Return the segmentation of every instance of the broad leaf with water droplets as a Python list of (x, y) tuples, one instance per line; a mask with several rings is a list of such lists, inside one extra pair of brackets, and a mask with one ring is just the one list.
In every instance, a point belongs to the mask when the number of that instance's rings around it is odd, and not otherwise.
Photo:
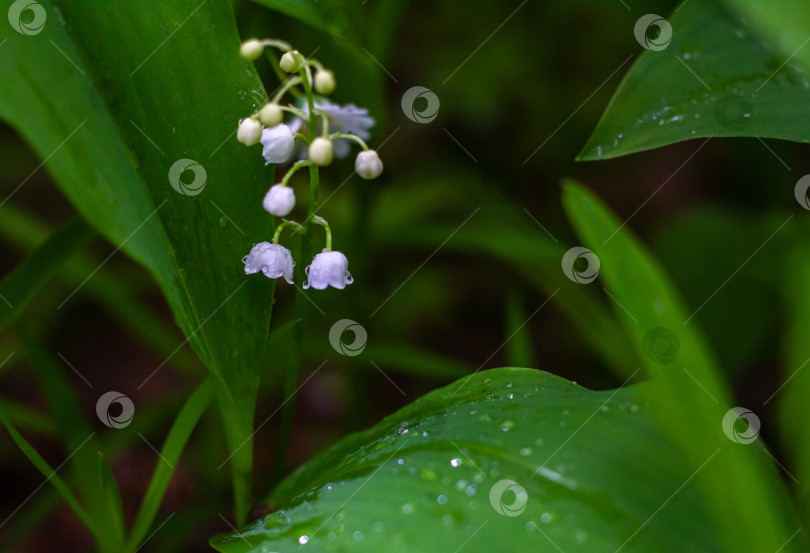
[(478, 373), (423, 397), (365, 432), (351, 435), (298, 470), (279, 486), (270, 501), (277, 510), (239, 533), (213, 537), (211, 544), (224, 553), (296, 552), (304, 545), (307, 551), (397, 552), (462, 550), (466, 553), (501, 551), (580, 552), (719, 551), (708, 512), (694, 486), (682, 486), (703, 460), (688, 459), (665, 438), (647, 409), (657, 389), (650, 383), (611, 391), (591, 391), (548, 373), (526, 369), (499, 369)]
[(669, 20), (673, 30), (671, 43), (661, 50), (643, 50), (614, 95), (593, 134), (577, 158), (581, 160), (612, 158), (685, 140), (704, 137), (765, 137), (810, 143), (810, 78), (802, 65), (795, 62), (757, 26), (752, 26), (734, 9), (736, 2), (716, 0), (683, 2)]

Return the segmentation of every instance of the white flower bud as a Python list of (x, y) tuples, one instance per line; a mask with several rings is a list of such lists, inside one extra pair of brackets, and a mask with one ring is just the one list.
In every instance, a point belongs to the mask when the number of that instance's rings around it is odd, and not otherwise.
[(292, 188), (281, 184), (277, 184), (272, 186), (266, 194), (263, 200), (263, 208), (271, 214), (276, 216), (283, 217), (289, 214), (295, 206), (296, 201), (294, 192)]
[(336, 82), (334, 74), (332, 71), (324, 69), (317, 72), (314, 79), (314, 86), (315, 90), (318, 94), (327, 95), (331, 94), (336, 89)]
[(249, 61), (255, 60), (261, 56), (264, 48), (259, 40), (254, 38), (246, 40), (240, 45), (240, 55), (244, 58)]
[(261, 142), (263, 146), (263, 150), (262, 154), (267, 164), (274, 163), (282, 163), (288, 160), (293, 149), (294, 145), (294, 137), (290, 128), (286, 124), (282, 124), (272, 127), (262, 129)]
[(251, 117), (242, 119), (239, 123), (237, 133), (237, 140), (247, 146), (251, 146), (256, 144), (262, 139), (262, 127), (260, 123)]
[(309, 158), (316, 164), (320, 166), (327, 166), (333, 161), (333, 153), (332, 142), (329, 138), (317, 137), (312, 142), (309, 147)]
[(321, 290), (331, 286), (338, 289), (342, 289), (353, 282), (353, 278), (348, 270), (348, 260), (345, 255), (338, 251), (329, 251), (325, 250), (313, 257), (313, 262), (305, 270), (309, 280), (303, 284), (304, 289), (313, 288)]
[(264, 126), (269, 127), (274, 127), (282, 123), (283, 119), (283, 112), (278, 104), (272, 103), (268, 103), (263, 106), (259, 112), (259, 119)]
[(280, 66), (282, 70), (288, 73), (292, 73), (298, 71), (306, 59), (296, 50), (291, 50), (283, 54), (280, 60)]
[(356, 156), (355, 165), (355, 169), (358, 175), (365, 179), (374, 179), (380, 176), (383, 170), (383, 164), (376, 151), (374, 150), (368, 150), (366, 151), (362, 151)]
[(291, 284), (293, 283), (293, 270), (294, 264), (290, 250), (280, 245), (274, 244), (267, 242), (261, 242), (253, 246), (249, 254), (243, 258), (246, 274), (254, 274), (260, 271), (269, 278), (278, 278), (283, 276), (286, 281)]

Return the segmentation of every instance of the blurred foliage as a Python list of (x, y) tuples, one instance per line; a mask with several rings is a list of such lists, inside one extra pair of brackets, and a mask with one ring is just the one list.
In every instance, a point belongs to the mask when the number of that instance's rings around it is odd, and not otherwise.
[[(637, 19), (648, 12), (668, 16), (676, 6), (670, 1), (548, 3), (544, 2), (304, 2), (236, 0), (236, 28), (221, 1), (201, 7), (211, 25), (179, 24), (195, 6), (185, 2), (163, 7), (167, 25), (144, 32), (143, 6), (105, 16), (85, 2), (48, 10), (48, 25), (37, 38), (11, 32), (0, 54), (9, 75), (27, 75), (0, 83), (3, 113), (0, 197), (0, 232), (1, 290), (21, 290), (23, 301), (0, 302), (0, 320), (11, 322), (0, 335), (0, 412), (54, 469), (65, 460), (77, 435), (58, 430), (80, 416), (64, 409), (79, 409), (98, 436), (87, 464), (57, 473), (101, 518), (114, 492), (99, 451), (119, 483), (125, 525), (131, 529), (141, 505), (153, 471), (163, 463), (150, 446), (163, 444), (178, 413), (205, 376), (153, 279), (155, 274), (128, 260), (166, 254), (162, 291), (174, 286), (175, 269), (215, 265), (187, 242), (181, 225), (165, 235), (172, 249), (131, 242), (119, 254), (116, 247), (161, 200), (193, 205), (167, 187), (164, 164), (129, 120), (146, 113), (189, 135), (143, 127), (162, 146), (186, 151), (210, 133), (225, 136), (256, 100), (238, 91), (258, 86), (254, 73), (235, 55), (239, 37), (278, 36), (325, 62), (337, 75), (336, 101), (368, 107), (377, 120), (371, 143), (385, 160), (385, 175), (372, 183), (344, 179), (351, 163), (340, 160), (322, 173), (322, 214), (330, 220), (357, 282), (345, 290), (309, 296), (297, 414), (287, 472), (351, 431), (371, 425), (422, 394), (478, 369), (510, 364), (532, 365), (597, 390), (617, 387), (649, 360), (617, 300), (638, 318), (648, 306), (633, 306), (631, 281), (609, 269), (590, 287), (569, 282), (559, 268), (561, 254), (578, 241), (559, 204), (559, 177), (569, 174), (594, 189), (646, 244), (688, 313), (699, 310), (687, 327), (704, 334), (715, 380), (730, 383), (729, 400), (759, 413), (766, 447), (750, 452), (757, 472), (775, 458), (797, 504), (805, 500), (809, 441), (801, 430), (807, 389), (807, 268), (804, 214), (793, 196), (793, 185), (807, 170), (806, 146), (753, 139), (694, 141), (594, 164), (573, 162), (596, 125), (621, 80), (615, 101), (630, 93), (632, 109), (645, 109), (632, 94), (654, 101), (659, 91), (700, 91), (702, 86), (673, 54), (695, 18), (720, 9), (730, 17), (700, 31), (724, 47), (688, 62), (707, 83), (741, 67), (729, 59), (728, 30), (745, 17), (750, 59), (785, 60), (806, 39), (805, 12), (789, 1), (774, 10), (749, 1), (689, 2), (673, 17), (674, 41), (663, 53), (642, 51), (632, 32)], [(229, 456), (219, 417), (209, 412), (168, 445), (175, 470), (153, 523), (138, 522), (155, 551), (207, 551), (211, 531), (229, 532), (232, 516), (226, 472), (217, 467)], [(8, 490), (0, 511), (0, 551), (33, 551), (56, 546), (89, 549), (92, 541), (48, 486), (23, 503), (42, 480), (6, 435), (0, 441)], [(292, 320), (293, 287), (277, 287), (272, 327), (280, 330), (270, 357), (250, 368), (268, 375), (257, 392), (255, 497), (268, 497), (283, 394), (278, 376), (297, 355), (292, 333), (281, 332)], [(257, 154), (228, 141), (208, 174), (224, 183), (209, 190), (244, 231), (269, 229), (253, 197), (272, 181)], [(211, 312), (221, 294), (205, 297), (208, 285), (224, 277), (235, 287), (241, 283), (239, 259), (254, 240), (220, 228), (221, 213), (202, 200), (180, 218), (197, 222), (197, 236), (219, 235), (218, 265), (199, 278), (197, 293), (208, 307), (181, 324), (188, 336)], [(756, 103), (752, 125), (735, 134), (804, 139), (803, 89), (779, 86), (768, 106)], [(254, 278), (243, 310), (228, 311), (209, 332), (221, 346), (238, 342), (236, 328), (265, 336), (271, 283)], [(92, 409), (99, 394), (114, 388), (136, 402), (136, 419), (127, 429), (111, 430), (97, 422)], [(328, 329), (340, 318), (356, 319), (369, 330), (369, 345), (359, 357), (338, 356), (328, 345)], [(417, 84), (433, 90), (442, 102), (437, 120), (427, 125), (408, 120), (399, 103), (404, 92)], [(143, 199), (106, 203), (102, 213), (80, 197), (87, 183), (102, 178)], [(168, 34), (175, 59), (146, 66), (137, 88), (123, 74)], [(41, 160), (82, 120), (84, 111), (105, 121), (98, 132), (81, 131), (40, 169)], [(77, 236), (76, 209), (61, 196), (56, 182), (91, 225), (116, 241), (112, 244)], [(683, 389), (669, 391), (686, 419), (672, 417), (671, 424), (700, 418)], [(648, 85), (629, 86), (647, 62), (665, 77)], [(98, 150), (118, 152), (79, 171), (71, 162)], [(650, 143), (657, 123), (636, 137), (650, 146), (691, 138), (691, 132)], [(800, 49), (784, 75), (801, 75), (809, 50)], [(278, 81), (264, 59), (255, 68), (269, 91)], [(795, 515), (785, 503), (764, 508), (793, 523)], [(137, 385), (168, 358), (165, 368), (143, 392)], [(311, 484), (293, 477), (286, 500)], [(71, 390), (37, 388), (47, 371), (62, 375), (45, 383)], [(231, 347), (222, 347), (221, 370), (231, 370)], [(50, 76), (35, 95), (28, 88), (45, 73)], [(53, 256), (61, 234), (74, 242)], [(62, 310), (56, 307), (81, 284), (81, 289)], [(14, 269), (27, 258), (29, 279)], [(74, 393), (79, 406), (56, 401)], [(778, 45), (762, 49), (777, 29)], [(650, 449), (660, 434), (638, 441)], [(259, 500), (253, 519), (266, 514)], [(176, 264), (167, 252), (188, 256)], [(101, 218), (119, 230), (105, 232)], [(106, 121), (112, 110), (122, 124)]]

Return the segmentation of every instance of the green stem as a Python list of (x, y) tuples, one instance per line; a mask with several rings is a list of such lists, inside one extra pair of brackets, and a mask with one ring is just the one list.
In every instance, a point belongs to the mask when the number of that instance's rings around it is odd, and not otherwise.
[[(295, 407), (295, 396), (300, 369), (303, 340), (303, 335), (308, 307), (306, 299), (302, 296), (308, 292), (300, 290), (294, 301), (293, 312), (293, 319), (302, 321), (295, 327), (295, 355), (285, 374), (284, 397), (285, 402), (282, 415), (282, 424), (273, 477), (273, 485), (277, 484), (283, 476), (289, 444)], [(300, 282), (304, 274), (303, 268), (312, 257), (312, 221), (316, 211), (319, 187), (319, 169), (317, 165), (309, 164), (310, 182), (308, 210), (308, 215), (304, 226), (305, 232), (302, 240), (301, 253), (297, 267), (296, 281)], [(303, 86), (306, 94), (309, 110), (309, 123), (306, 128), (310, 141), (316, 137), (318, 115), (315, 113), (311, 74), (306, 64), (300, 71)]]
[(339, 133), (335, 133), (329, 136), (331, 139), (335, 139), (340, 138), (353, 140), (360, 144), (364, 151), (368, 151), (369, 148), (365, 141), (359, 137), (353, 134)]
[(280, 183), (282, 186), (286, 186), (293, 174), (301, 168), (312, 164), (311, 160), (299, 160), (291, 167), (282, 179)]
[(326, 238), (326, 242), (325, 251), (332, 251), (332, 236), (331, 229), (327, 221), (321, 217), (316, 215), (313, 215), (312, 219), (314, 223), (318, 224), (324, 227), (325, 231)]
[(292, 50), (292, 46), (288, 43), (284, 41), (277, 39), (265, 39), (260, 41), (263, 47), (273, 47), (278, 49), (283, 52), (286, 52)]
[(231, 455), (230, 460), (235, 506), (235, 527), (246, 525), (252, 502), (253, 429), (254, 417), (258, 386), (247, 386), (229, 390), (224, 384), (218, 383), (218, 396), (228, 449)]
[(304, 229), (303, 226), (293, 221), (284, 221), (276, 227), (276, 230), (273, 237), (272, 242), (273, 244), (277, 244), (282, 230), (287, 227), (295, 227), (297, 232)]
[(273, 97), (271, 103), (278, 103), (285, 93), (287, 92), (295, 86), (301, 83), (301, 78), (296, 76), (289, 78), (284, 82), (279, 90)]

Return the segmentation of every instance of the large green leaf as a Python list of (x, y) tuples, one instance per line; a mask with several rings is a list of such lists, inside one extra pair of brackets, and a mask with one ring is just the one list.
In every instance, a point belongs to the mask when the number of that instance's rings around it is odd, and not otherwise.
[[(778, 2), (793, 5), (784, 11), (774, 5), (738, 0), (704, 0), (699, 2), (684, 2), (669, 20), (672, 28), (671, 42), (662, 50), (644, 50), (621, 83), (592, 136), (579, 155), (581, 161), (616, 157), (693, 138), (716, 136), (755, 136), (810, 142), (810, 78), (801, 67), (789, 62), (792, 52), (782, 52), (779, 47), (799, 46), (796, 36), (800, 33), (804, 41), (810, 34), (810, 27), (801, 27), (808, 16), (808, 7), (796, 2)], [(773, 17), (792, 19), (792, 32), (786, 34)], [(759, 12), (773, 13), (767, 23), (751, 23), (742, 15), (754, 15), (750, 21), (759, 21)], [(802, 18), (789, 15), (802, 12)]]
[[(693, 320), (700, 308), (687, 309), (657, 262), (638, 240), (594, 194), (574, 182), (567, 182), (564, 191), (564, 205), (573, 225), (585, 244), (600, 259), (599, 274), (615, 302), (617, 313), (626, 333), (633, 338), (648, 374), (661, 384), (661, 392), (652, 408), (653, 414), (661, 423), (662, 430), (693, 459), (716, 459), (695, 477), (695, 483), (702, 492), (717, 528), (719, 542), (727, 551), (740, 550), (765, 551), (786, 548), (785, 540), (797, 526), (795, 513), (786, 515), (791, 509), (788, 497), (777, 477), (772, 462), (759, 448), (751, 448), (749, 442), (738, 441), (724, 425), (732, 407), (730, 396), (722, 375)], [(790, 545), (797, 551), (808, 545), (803, 536)], [(734, 486), (732, 482), (746, 482), (746, 486)]]
[(705, 509), (696, 495), (691, 476), (705, 462), (687, 459), (663, 437), (647, 408), (657, 389), (646, 384), (610, 391), (594, 392), (544, 372), (527, 369), (499, 369), (478, 373), (427, 395), (366, 431), (350, 436), (297, 471), (277, 488), (271, 502), (279, 509), (238, 534), (217, 536), (210, 543), (221, 552), (297, 551), (302, 542), (312, 551), (452, 551), (462, 548), (467, 552), (521, 551), (553, 552), (606, 551), (719, 551)]
[[(271, 181), (257, 149), (245, 149), (231, 137), (238, 121), (264, 98), (263, 88), (251, 66), (238, 56), (238, 40), (230, 4), (221, 0), (158, 2), (107, 2), (46, 0), (42, 4), (48, 17), (40, 33), (30, 36), (10, 31), (0, 53), (0, 65), (5, 76), (0, 85), (0, 116), (10, 122), (41, 155), (58, 184), (90, 224), (151, 270), (167, 297), (180, 324), (194, 348), (215, 374), (232, 384), (252, 382), (258, 370), (267, 332), (272, 284), (264, 279), (244, 279), (239, 262), (252, 243), (268, 237), (273, 222), (260, 207), (261, 194)], [(197, 180), (193, 189), (176, 186), (188, 194), (176, 192), (170, 181), (170, 169), (183, 159), (196, 161), (205, 171), (205, 180)], [(181, 175), (182, 183), (191, 183), (191, 170)]]

